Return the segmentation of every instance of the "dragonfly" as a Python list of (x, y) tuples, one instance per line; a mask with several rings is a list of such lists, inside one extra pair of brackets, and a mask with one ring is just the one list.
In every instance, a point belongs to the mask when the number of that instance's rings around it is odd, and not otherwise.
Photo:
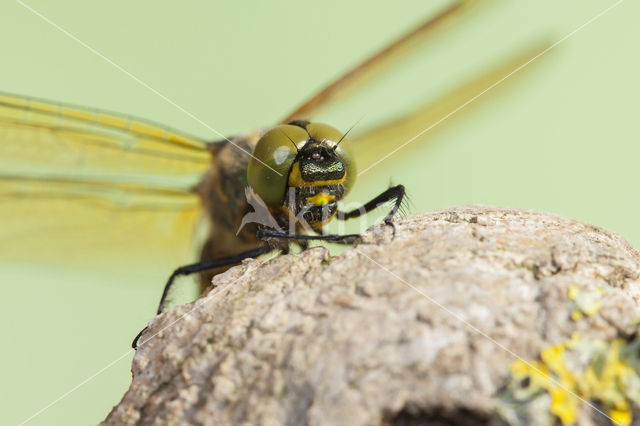
[[(188, 250), (203, 221), (209, 225), (200, 248), (199, 260), (174, 269), (165, 284), (156, 313), (162, 313), (176, 277), (200, 273), (201, 293), (211, 287), (211, 277), (244, 260), (278, 250), (286, 253), (293, 243), (305, 250), (310, 239), (354, 245), (360, 239), (358, 234), (326, 234), (325, 225), (333, 219), (344, 220), (356, 218), (391, 202), (383, 222), (390, 226), (405, 197), (403, 185), (387, 187), (360, 208), (344, 212), (337, 205), (354, 185), (357, 175), (356, 160), (365, 166), (376, 162), (375, 152), (388, 152), (450, 112), (542, 50), (540, 46), (525, 51), (451, 91), (436, 103), (420, 107), (411, 113), (353, 134), (312, 120), (321, 111), (337, 105), (365, 89), (402, 57), (414, 52), (417, 45), (433, 36), (446, 22), (456, 19), (473, 1), (460, 1), (448, 6), (326, 86), (270, 128), (255, 130), (219, 141), (207, 141), (149, 121), (108, 112), (0, 93), (0, 219), (3, 223), (0, 236), (5, 243), (2, 258), (59, 259), (73, 255), (73, 262), (88, 262), (97, 258), (108, 264), (114, 252), (128, 252), (134, 257), (166, 250)], [(247, 187), (260, 198), (277, 225), (269, 227), (254, 223), (243, 226), (243, 219), (254, 210), (247, 195)], [(143, 330), (133, 342), (135, 348)]]

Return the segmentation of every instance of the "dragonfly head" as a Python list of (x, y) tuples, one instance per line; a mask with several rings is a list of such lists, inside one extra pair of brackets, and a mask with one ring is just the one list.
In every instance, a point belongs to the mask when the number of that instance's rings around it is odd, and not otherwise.
[(337, 202), (347, 194), (355, 181), (356, 171), (354, 159), (344, 135), (334, 128), (325, 124), (302, 121), (294, 121), (289, 124), (277, 126), (265, 133), (258, 142), (249, 163), (248, 174), (248, 183), (272, 211), (286, 211), (310, 225), (312, 229), (317, 229), (333, 218), (337, 210)]

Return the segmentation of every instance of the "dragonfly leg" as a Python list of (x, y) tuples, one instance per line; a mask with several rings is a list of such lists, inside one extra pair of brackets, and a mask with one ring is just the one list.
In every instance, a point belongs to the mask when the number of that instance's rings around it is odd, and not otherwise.
[(397, 185), (389, 188), (359, 208), (348, 212), (338, 211), (337, 216), (338, 220), (347, 220), (361, 216), (370, 212), (379, 207), (388, 201), (395, 200), (391, 211), (385, 216), (384, 221), (385, 224), (392, 227), (395, 236), (395, 227), (393, 224), (392, 220), (400, 207), (405, 196), (405, 187), (402, 185)]
[[(339, 220), (346, 220), (364, 215), (389, 201), (394, 200), (393, 206), (390, 212), (385, 216), (384, 221), (385, 224), (392, 227), (395, 235), (395, 229), (392, 220), (401, 205), (405, 195), (405, 189), (403, 185), (397, 185), (389, 188), (360, 208), (347, 212), (338, 211), (337, 216)], [(268, 228), (260, 228), (257, 233), (257, 238), (265, 241), (287, 239), (302, 242), (313, 240), (317, 240), (331, 242), (339, 244), (351, 245), (356, 244), (362, 241), (361, 235), (357, 234), (336, 235), (332, 234), (309, 235), (303, 234), (289, 234)]]
[[(170, 276), (164, 288), (157, 311), (157, 315), (163, 312), (165, 303), (171, 288), (176, 278), (180, 276), (194, 274), (205, 270), (233, 264), (240, 262), (245, 259), (255, 257), (267, 253), (274, 249), (269, 245), (265, 245), (252, 250), (246, 251), (232, 256), (200, 262), (183, 266), (176, 269)], [(141, 336), (148, 327), (144, 327), (134, 339), (132, 343), (132, 348), (137, 349), (139, 340)]]
[(361, 242), (361, 236), (358, 234), (353, 234), (339, 235), (331, 234), (323, 235), (289, 234), (275, 230), (263, 228), (257, 232), (257, 237), (262, 240), (266, 241), (273, 240), (280, 240), (285, 239), (290, 240), (294, 240), (300, 244), (303, 248), (307, 246), (306, 241), (315, 240), (331, 242), (339, 244), (352, 245)]

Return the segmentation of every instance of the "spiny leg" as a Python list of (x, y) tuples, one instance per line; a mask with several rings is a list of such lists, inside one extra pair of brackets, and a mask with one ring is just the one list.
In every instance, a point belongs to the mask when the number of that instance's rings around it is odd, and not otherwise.
[[(337, 211), (337, 218), (341, 220), (346, 220), (364, 215), (390, 200), (395, 200), (394, 204), (391, 210), (384, 218), (384, 223), (392, 227), (395, 235), (395, 229), (392, 220), (401, 205), (405, 195), (405, 189), (403, 185), (397, 185), (389, 188), (363, 206), (346, 213), (341, 211)], [(326, 234), (315, 235), (295, 234), (289, 234), (272, 229), (262, 228), (257, 233), (258, 238), (265, 241), (283, 239), (303, 241), (316, 240), (325, 241), (339, 244), (352, 245), (361, 242), (363, 238), (358, 234), (348, 234), (344, 235)]]
[(400, 207), (405, 196), (405, 187), (402, 185), (397, 185), (389, 188), (364, 205), (357, 209), (347, 212), (338, 211), (337, 216), (338, 220), (346, 220), (358, 217), (368, 213), (385, 203), (392, 200), (395, 200), (394, 204), (390, 212), (384, 217), (384, 223), (392, 227), (395, 235), (395, 227), (392, 222), (392, 220)]
[[(164, 288), (157, 310), (157, 315), (163, 312), (165, 303), (171, 288), (176, 278), (183, 275), (188, 275), (200, 272), (205, 270), (234, 264), (240, 262), (245, 259), (259, 256), (273, 250), (272, 246), (267, 245), (231, 256), (223, 258), (209, 260), (183, 266), (175, 270), (170, 276)], [(139, 332), (132, 342), (132, 348), (137, 349), (139, 340), (148, 326)]]

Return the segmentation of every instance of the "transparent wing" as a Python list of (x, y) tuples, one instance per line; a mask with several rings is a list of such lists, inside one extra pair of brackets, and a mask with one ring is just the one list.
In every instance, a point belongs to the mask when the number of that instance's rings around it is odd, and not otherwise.
[[(534, 67), (528, 65), (550, 46), (549, 42), (540, 42), (532, 46), (523, 49), (515, 55), (500, 63), (469, 81), (464, 82), (439, 98), (421, 105), (408, 114), (385, 122), (351, 138), (352, 144), (358, 163), (359, 174), (363, 174), (384, 161), (401, 161), (402, 156), (410, 155), (412, 145), (422, 144), (436, 129), (453, 123), (454, 119), (463, 116), (462, 110), (469, 109), (494, 95), (525, 74), (525, 70), (530, 72)], [(394, 167), (385, 163), (385, 167)]]
[(93, 266), (124, 265), (142, 261), (151, 262), (183, 257), (188, 253), (199, 208), (199, 200), (191, 189), (198, 183), (211, 161), (206, 142), (176, 132), (151, 123), (94, 110), (88, 110), (0, 93), (0, 242), (0, 260), (14, 262), (54, 262), (58, 264)]
[(423, 23), (391, 43), (343, 75), (333, 81), (303, 103), (280, 122), (286, 123), (296, 119), (307, 119), (315, 115), (320, 111), (335, 105), (351, 96), (357, 91), (362, 90), (374, 82), (376, 78), (387, 72), (391, 66), (398, 64), (402, 58), (412, 53), (428, 39), (436, 34), (436, 30), (445, 23), (452, 20), (460, 15), (462, 11), (478, 3), (471, 0), (461, 0), (453, 3), (435, 15), (427, 18)]

